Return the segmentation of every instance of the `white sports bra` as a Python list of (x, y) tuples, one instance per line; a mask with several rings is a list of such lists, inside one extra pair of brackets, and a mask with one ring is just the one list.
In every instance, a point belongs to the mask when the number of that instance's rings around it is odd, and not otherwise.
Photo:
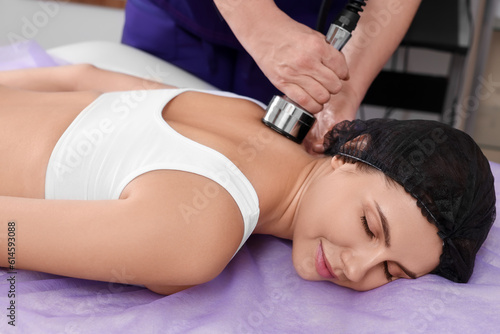
[[(138, 176), (150, 171), (164, 169), (190, 172), (209, 178), (224, 187), (234, 199), (240, 209), (244, 223), (244, 235), (239, 248), (243, 245), (256, 226), (259, 214), (259, 204), (257, 195), (251, 183), (229, 159), (220, 153), (183, 136), (170, 127), (162, 116), (162, 110), (167, 103), (176, 96), (191, 89), (164, 89), (117, 92), (102, 94), (79, 114), (59, 139), (51, 155), (46, 174), (45, 199), (95, 200), (118, 199), (128, 183)], [(262, 104), (254, 100), (229, 93), (212, 91), (203, 91), (211, 94), (243, 98)]]

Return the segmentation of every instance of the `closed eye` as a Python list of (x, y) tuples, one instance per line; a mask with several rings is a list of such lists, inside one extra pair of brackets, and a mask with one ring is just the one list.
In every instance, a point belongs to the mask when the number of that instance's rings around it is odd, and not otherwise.
[[(374, 233), (370, 230), (366, 217), (367, 216), (362, 216), (361, 219), (362, 224), (365, 231), (368, 236), (372, 239), (375, 237)], [(388, 262), (384, 260), (383, 265), (384, 273), (388, 281), (390, 282), (392, 281), (394, 277), (389, 271), (388, 266)]]
[(366, 233), (370, 238), (374, 238), (375, 236), (373, 232), (370, 229), (367, 222), (366, 216), (362, 216), (361, 219), (362, 224), (364, 229)]

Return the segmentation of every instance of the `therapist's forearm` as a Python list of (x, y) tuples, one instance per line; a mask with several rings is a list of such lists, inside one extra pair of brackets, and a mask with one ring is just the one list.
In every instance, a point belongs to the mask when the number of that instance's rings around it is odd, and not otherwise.
[(347, 63), (349, 67), (350, 75), (349, 85), (351, 89), (355, 94), (356, 103), (360, 104), (370, 85), (397, 48), (405, 35), (410, 25), (421, 2), (420, 0), (396, 0), (382, 1), (372, 0), (368, 2), (363, 13), (362, 11), (360, 20), (351, 38), (342, 51), (346, 57)]
[(214, 0), (214, 2), (220, 12), (241, 44), (246, 48), (255, 40), (257, 40), (266, 31), (261, 31), (268, 25), (286, 16), (276, 5), (273, 0), (243, 0), (239, 1), (231, 0)]

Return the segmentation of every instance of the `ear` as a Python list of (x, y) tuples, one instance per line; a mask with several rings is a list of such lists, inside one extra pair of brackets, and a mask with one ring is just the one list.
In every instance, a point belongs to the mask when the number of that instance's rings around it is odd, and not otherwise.
[[(344, 144), (341, 149), (344, 152), (352, 154), (355, 156), (357, 152), (367, 150), (370, 143), (371, 138), (369, 134), (362, 134), (352, 139)], [(349, 158), (341, 159), (337, 156), (334, 156), (331, 160), (331, 165), (333, 169), (338, 168), (348, 162)]]
[(338, 168), (339, 168), (346, 163), (346, 162), (337, 155), (337, 156), (332, 157), (330, 163), (331, 161), (331, 165), (334, 170)]

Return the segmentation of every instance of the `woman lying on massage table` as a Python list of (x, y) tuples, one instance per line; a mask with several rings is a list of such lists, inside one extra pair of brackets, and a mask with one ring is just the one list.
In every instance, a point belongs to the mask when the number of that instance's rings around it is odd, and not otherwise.
[(158, 293), (168, 294), (211, 280), (222, 271), (250, 234), (267, 234), (293, 240), (293, 263), (299, 275), (308, 280), (325, 280), (357, 290), (372, 289), (399, 278), (413, 279), (429, 273), (435, 273), (457, 282), (466, 282), (472, 273), (476, 253), (487, 235), (495, 217), (495, 193), (488, 161), (468, 135), (441, 123), (429, 121), (361, 120), (340, 122), (325, 138), (326, 156), (311, 156), (300, 146), (274, 132), (262, 124), (263, 109), (251, 100), (228, 94), (177, 89), (143, 79), (106, 71), (85, 65), (0, 72), (0, 179), (1, 265), (92, 280), (115, 281), (117, 271), (127, 277), (122, 283), (143, 285)]

